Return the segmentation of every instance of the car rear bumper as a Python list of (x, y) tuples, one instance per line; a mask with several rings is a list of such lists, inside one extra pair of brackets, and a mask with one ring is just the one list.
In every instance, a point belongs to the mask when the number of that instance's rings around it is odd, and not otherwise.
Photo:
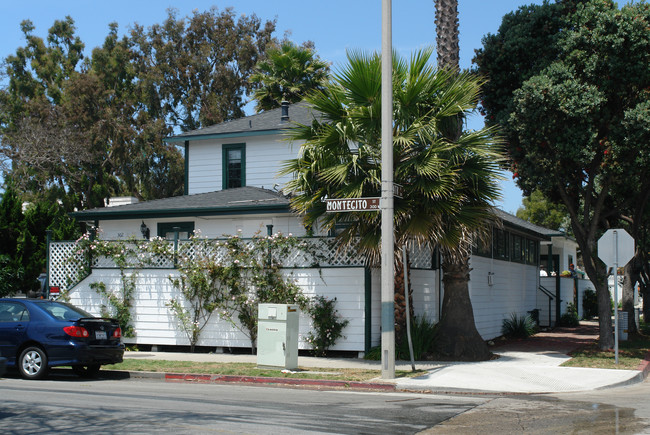
[(75, 365), (104, 364), (113, 364), (122, 362), (125, 348), (124, 344), (99, 346), (97, 345), (89, 345), (85, 343), (72, 341), (64, 348), (50, 349), (48, 366)]

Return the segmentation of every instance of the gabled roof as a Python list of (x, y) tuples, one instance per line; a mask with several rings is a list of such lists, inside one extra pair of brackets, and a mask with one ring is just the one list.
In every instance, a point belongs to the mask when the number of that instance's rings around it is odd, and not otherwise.
[(280, 193), (271, 190), (254, 187), (241, 187), (206, 193), (179, 196), (113, 207), (97, 208), (71, 213), (71, 216), (82, 221), (129, 219), (138, 219), (146, 217), (178, 217), (228, 215), (277, 213), (291, 213), (289, 205), (289, 199)]
[(196, 140), (216, 138), (237, 137), (273, 134), (286, 129), (294, 124), (310, 125), (314, 119), (318, 119), (321, 117), (320, 112), (316, 111), (306, 102), (301, 102), (289, 105), (288, 110), (289, 121), (284, 121), (281, 119), (282, 113), (282, 108), (273, 109), (256, 114), (187, 132), (164, 139), (167, 142), (181, 142), (189, 140)]

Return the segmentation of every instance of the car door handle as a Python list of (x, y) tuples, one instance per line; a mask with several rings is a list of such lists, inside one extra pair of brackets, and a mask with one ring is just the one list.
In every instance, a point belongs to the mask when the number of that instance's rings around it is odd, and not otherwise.
[(25, 329), (25, 326), (21, 324), (19, 324), (15, 326), (15, 329), (19, 331), (21, 331)]

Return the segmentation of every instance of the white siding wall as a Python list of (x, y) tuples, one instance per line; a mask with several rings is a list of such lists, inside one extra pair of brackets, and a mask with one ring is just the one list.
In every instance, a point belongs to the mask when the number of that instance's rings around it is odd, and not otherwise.
[[(536, 308), (536, 291), (538, 280), (538, 272), (536, 267), (513, 262), (495, 260), (478, 256), (472, 256), (470, 264), (472, 268), (469, 286), (475, 321), (478, 331), (485, 340), (501, 336), (502, 319), (509, 317), (513, 312), (519, 315), (526, 315), (528, 311)], [(493, 285), (488, 285), (488, 272), (493, 273)]]
[[(568, 303), (576, 302), (578, 318), (582, 318), (584, 314), (583, 303), (583, 298), (585, 290), (590, 289), (595, 291), (593, 285), (590, 280), (582, 279), (578, 278), (575, 282), (573, 278), (567, 277), (559, 277), (560, 287), (560, 315), (566, 314)], [(542, 324), (545, 325), (548, 323), (548, 298), (545, 296), (542, 298), (538, 296), (538, 306), (540, 309), (540, 319)], [(541, 285), (544, 287), (555, 296), (556, 294), (556, 287), (557, 277), (551, 276), (540, 278)], [(552, 322), (556, 323), (556, 301), (552, 300), (552, 310), (551, 314)], [(577, 288), (574, 288), (574, 281), (577, 286)], [(578, 300), (574, 300), (574, 291), (576, 299)]]
[[(410, 278), (411, 280), (411, 288), (413, 292), (413, 308), (416, 316), (426, 316), (431, 322), (438, 322), (438, 293), (436, 285), (438, 277), (436, 270), (411, 270)], [(378, 268), (372, 268), (371, 274), (371, 347), (379, 346), (381, 343), (381, 270)]]
[(413, 291), (413, 305), (415, 316), (424, 316), (430, 321), (436, 323), (439, 321), (438, 315), (439, 307), (438, 286), (437, 288), (438, 276), (438, 270), (411, 270), (410, 276), (411, 282), (411, 287)]
[(216, 140), (217, 139), (194, 141), (190, 141), (188, 166), (189, 178), (189, 194), (210, 192), (222, 189), (222, 144), (245, 144), (245, 174), (247, 186), (262, 187), (272, 190), (274, 184), (283, 185), (291, 178), (287, 177), (278, 177), (277, 173), (281, 167), (283, 161), (297, 157), (299, 147), (298, 143), (292, 144), (278, 135), (271, 136), (254, 136)]
[[(132, 311), (133, 324), (136, 330), (136, 338), (124, 339), (125, 343), (160, 345), (188, 345), (189, 341), (184, 333), (178, 326), (177, 319), (165, 304), (172, 298), (179, 296), (179, 292), (170, 283), (168, 276), (178, 276), (178, 272), (173, 270), (142, 270), (137, 274), (135, 301)], [(342, 317), (350, 321), (344, 332), (344, 337), (331, 350), (364, 351), (365, 346), (364, 333), (365, 317), (364, 268), (342, 268), (340, 269), (322, 269), (321, 273), (315, 269), (293, 269), (293, 277), (307, 296), (319, 294), (329, 298), (337, 298), (337, 310)], [(92, 274), (70, 292), (70, 302), (96, 315), (101, 314), (101, 306), (107, 302), (88, 286), (94, 282), (105, 282), (107, 289), (118, 289), (121, 285), (119, 271), (114, 269), (95, 269)], [(250, 342), (246, 336), (226, 322), (213, 315), (201, 336), (198, 346), (233, 347), (250, 347)], [(311, 328), (309, 315), (301, 314), (300, 321), (300, 349), (311, 348), (304, 340)]]
[(151, 236), (156, 236), (157, 223), (194, 221), (195, 229), (200, 230), (202, 237), (218, 238), (224, 235), (236, 235), (238, 230), (242, 230), (241, 237), (251, 237), (258, 233), (266, 236), (267, 230), (266, 225), (273, 224), (273, 233), (281, 232), (286, 235), (304, 236), (306, 232), (299, 219), (295, 216), (269, 215), (241, 215), (231, 217), (199, 218), (195, 217), (185, 218), (144, 219), (120, 220), (108, 220), (100, 221), (101, 238), (107, 240), (127, 239), (131, 237), (141, 238), (140, 227), (143, 221), (149, 228)]

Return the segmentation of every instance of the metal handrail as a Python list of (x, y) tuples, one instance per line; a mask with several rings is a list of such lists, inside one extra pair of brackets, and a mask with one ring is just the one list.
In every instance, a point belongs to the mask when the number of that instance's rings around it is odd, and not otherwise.
[(538, 288), (541, 292), (545, 294), (549, 299), (548, 301), (549, 307), (548, 305), (549, 321), (548, 326), (551, 327), (552, 323), (552, 311), (551, 313), (552, 302), (555, 298), (555, 297), (550, 291), (540, 284)]

